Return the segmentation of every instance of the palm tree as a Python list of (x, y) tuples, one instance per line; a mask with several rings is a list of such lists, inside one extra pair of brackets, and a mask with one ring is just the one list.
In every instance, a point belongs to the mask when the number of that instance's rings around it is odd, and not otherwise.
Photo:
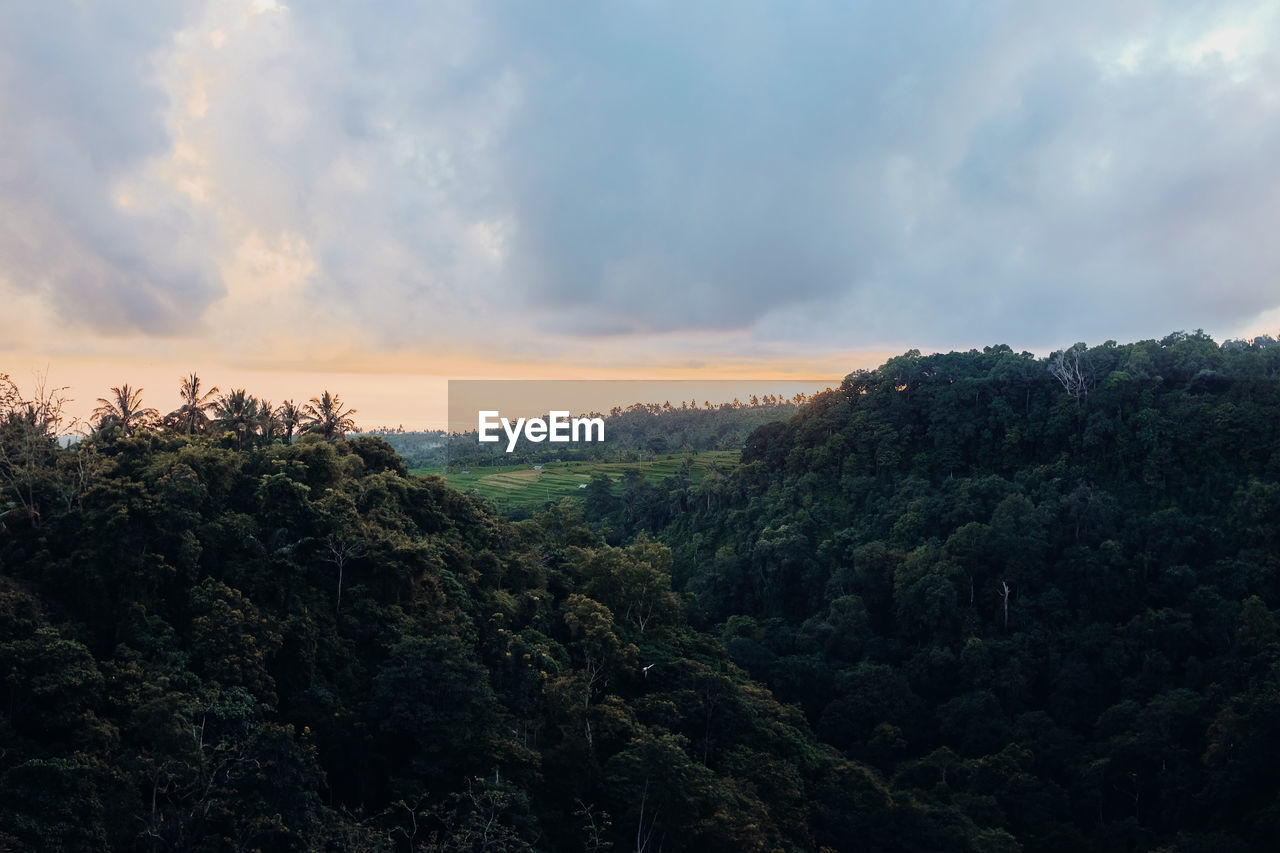
[(343, 411), (340, 399), (326, 390), (319, 398), (313, 397), (303, 410), (306, 417), (305, 431), (318, 433), (327, 439), (342, 438), (346, 432), (356, 431), (357, 427), (349, 416), (357, 412), (353, 409)]
[(217, 409), (218, 404), (214, 397), (219, 391), (216, 386), (202, 394), (198, 375), (193, 373), (181, 380), (180, 393), (183, 402), (181, 406), (169, 414), (166, 419), (176, 429), (188, 435), (204, 431), (209, 419), (209, 413)]
[(292, 440), (295, 429), (303, 422), (304, 414), (303, 409), (290, 400), (286, 400), (275, 413), (285, 431), (285, 438), (286, 444)]
[(155, 408), (143, 408), (141, 404), (141, 394), (144, 389), (133, 389), (127, 384), (117, 387), (111, 387), (112, 399), (98, 398), (99, 407), (93, 411), (92, 418), (97, 421), (97, 429), (101, 431), (112, 426), (119, 426), (125, 436), (133, 435), (135, 430), (151, 426), (160, 416)]
[(268, 443), (280, 435), (283, 425), (278, 412), (268, 400), (263, 399), (258, 402), (257, 420), (255, 425), (259, 433)]
[(230, 393), (225, 394), (218, 399), (216, 421), (219, 426), (231, 431), (236, 435), (238, 448), (242, 443), (244, 438), (256, 429), (259, 416), (259, 401), (244, 389), (232, 389)]

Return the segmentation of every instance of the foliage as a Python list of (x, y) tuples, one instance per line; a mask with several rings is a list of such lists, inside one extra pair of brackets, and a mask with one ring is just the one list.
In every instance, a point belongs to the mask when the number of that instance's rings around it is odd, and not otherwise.
[[(39, 515), (8, 516), (0, 547), (0, 839), (10, 849), (512, 850), (629, 849), (639, 834), (651, 849), (846, 849), (866, 826), (886, 817), (925, 838), (933, 809), (893, 798), (884, 779), (817, 743), (804, 719), (745, 676), (716, 639), (690, 625), (687, 600), (671, 589), (671, 549), (648, 537), (614, 548), (588, 527), (574, 501), (525, 522), (506, 521), (437, 478), (410, 477), (391, 448), (377, 438), (270, 440), (231, 414), (251, 408), (252, 395), (237, 388), (221, 399), (222, 424), (204, 432), (185, 423), (100, 431), (69, 449), (49, 440), (40, 461), (56, 493), (83, 458), (88, 472), (70, 500), (41, 500)], [(840, 823), (818, 816), (838, 808)]]
[(820, 738), (930, 805), (962, 813), (982, 829), (981, 849), (1270, 849), (1280, 786), (1261, 770), (1275, 760), (1272, 734), (1280, 647), (1276, 640), (1280, 568), (1280, 350), (1270, 338), (1219, 345), (1200, 332), (1129, 344), (1076, 345), (1045, 360), (1004, 347), (925, 356), (913, 350), (872, 371), (857, 371), (785, 423), (764, 426), (746, 440), (741, 465), (719, 483), (667, 484), (668, 500), (689, 507), (657, 534), (674, 549), (673, 574), (719, 631), (734, 661), (802, 709)]
[(15, 849), (938, 851), (1270, 850), (1280, 830), (1280, 723), (1280, 348), (1268, 339), (1219, 345), (1199, 332), (1153, 341), (1073, 347), (1044, 360), (1003, 347), (926, 356), (912, 350), (811, 400), (786, 421), (761, 422), (741, 441), (741, 464), (645, 474), (597, 470), (578, 500), (543, 501), (537, 516), (513, 522), (437, 477), (412, 477), (392, 447), (373, 435), (344, 440), (343, 405), (328, 394), (335, 427), (289, 440), (270, 422), (209, 429), (116, 422), (71, 448), (9, 382), (0, 394), (0, 846)]

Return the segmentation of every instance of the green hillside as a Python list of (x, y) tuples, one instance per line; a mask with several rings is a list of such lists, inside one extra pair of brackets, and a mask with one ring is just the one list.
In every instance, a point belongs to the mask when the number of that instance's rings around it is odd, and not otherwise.
[(670, 587), (671, 550), (645, 536), (612, 548), (585, 524), (576, 503), (566, 500), (530, 521), (511, 523), (434, 477), (410, 477), (388, 444), (373, 438), (283, 441), (261, 433), (185, 432), (112, 423), (74, 448), (62, 448), (22, 401), (0, 419), (0, 849), (18, 851), (554, 851), (628, 849), (639, 835), (651, 849), (712, 851), (848, 849), (866, 836), (951, 840), (965, 850), (984, 828), (897, 797), (886, 779), (818, 743), (798, 710), (781, 704), (730, 661), (722, 644), (691, 621), (690, 601)]
[[(619, 485), (628, 471), (635, 471), (648, 483), (658, 484), (685, 471), (690, 483), (700, 484), (710, 469), (727, 474), (737, 466), (740, 452), (723, 450), (680, 454), (664, 454), (642, 462), (553, 462), (530, 464), (472, 468), (442, 475), (449, 485), (461, 491), (475, 494), (491, 502), (499, 512), (507, 512), (514, 509), (531, 510), (562, 498), (584, 499), (592, 477), (602, 476)], [(440, 469), (420, 468), (409, 472), (421, 476), (439, 474)]]
[(521, 464), (442, 477), (410, 475), (390, 445), (372, 437), (343, 440), (340, 419), (317, 419), (297, 441), (259, 421), (109, 419), (82, 444), (60, 447), (38, 402), (0, 398), (0, 850), (800, 851), (1205, 853), (1273, 850), (1280, 830), (1280, 347), (1268, 338), (1219, 344), (1205, 335), (1176, 333), (1158, 341), (1073, 347), (1046, 359), (1000, 346), (928, 356), (912, 350), (813, 398), (790, 419), (758, 427), (737, 453), (656, 456), (651, 463), (592, 462)]

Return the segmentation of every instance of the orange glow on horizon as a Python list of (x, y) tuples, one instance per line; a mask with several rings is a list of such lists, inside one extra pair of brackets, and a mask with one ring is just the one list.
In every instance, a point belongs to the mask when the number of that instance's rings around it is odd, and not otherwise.
[(675, 380), (757, 380), (764, 382), (809, 381), (822, 376), (824, 384), (834, 386), (852, 370), (880, 365), (890, 354), (875, 352), (842, 353), (821, 357), (739, 359), (713, 364), (707, 359), (647, 364), (629, 363), (609, 364), (605, 358), (593, 366), (552, 362), (538, 363), (472, 359), (458, 356), (433, 358), (417, 354), (401, 356), (371, 355), (348, 363), (255, 367), (195, 356), (179, 361), (169, 353), (159, 358), (113, 356), (89, 358), (58, 353), (37, 354), (0, 351), (0, 372), (9, 374), (25, 395), (33, 390), (36, 377), (44, 373), (47, 387), (68, 389), (67, 414), (86, 423), (99, 398), (107, 396), (111, 387), (126, 383), (143, 390), (144, 404), (166, 413), (179, 406), (179, 381), (194, 370), (206, 388), (217, 387), (223, 392), (240, 387), (277, 405), (287, 399), (302, 403), (326, 390), (339, 395), (346, 406), (356, 408), (355, 421), (363, 428), (403, 426), (406, 430), (441, 429), (447, 418), (447, 384), (449, 379)]

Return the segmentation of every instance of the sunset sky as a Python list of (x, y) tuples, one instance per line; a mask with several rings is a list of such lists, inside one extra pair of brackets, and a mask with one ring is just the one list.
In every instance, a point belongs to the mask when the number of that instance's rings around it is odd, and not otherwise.
[(447, 378), (839, 377), (915, 346), (927, 352), (1003, 343), (1042, 354), (1077, 341), (1136, 340), (1201, 327), (1220, 339), (1280, 332), (1280, 53), (1280, 4), (1139, 2), (842, 3), (552, 2), (92, 2), (14, 0), (0, 27), (0, 368), (26, 388), (37, 370), (70, 389), (80, 415), (122, 381), (146, 388), (147, 405), (175, 407), (179, 377), (193, 370), (224, 389), (239, 385), (277, 402), (333, 390), (358, 409), (361, 424), (440, 425)]

